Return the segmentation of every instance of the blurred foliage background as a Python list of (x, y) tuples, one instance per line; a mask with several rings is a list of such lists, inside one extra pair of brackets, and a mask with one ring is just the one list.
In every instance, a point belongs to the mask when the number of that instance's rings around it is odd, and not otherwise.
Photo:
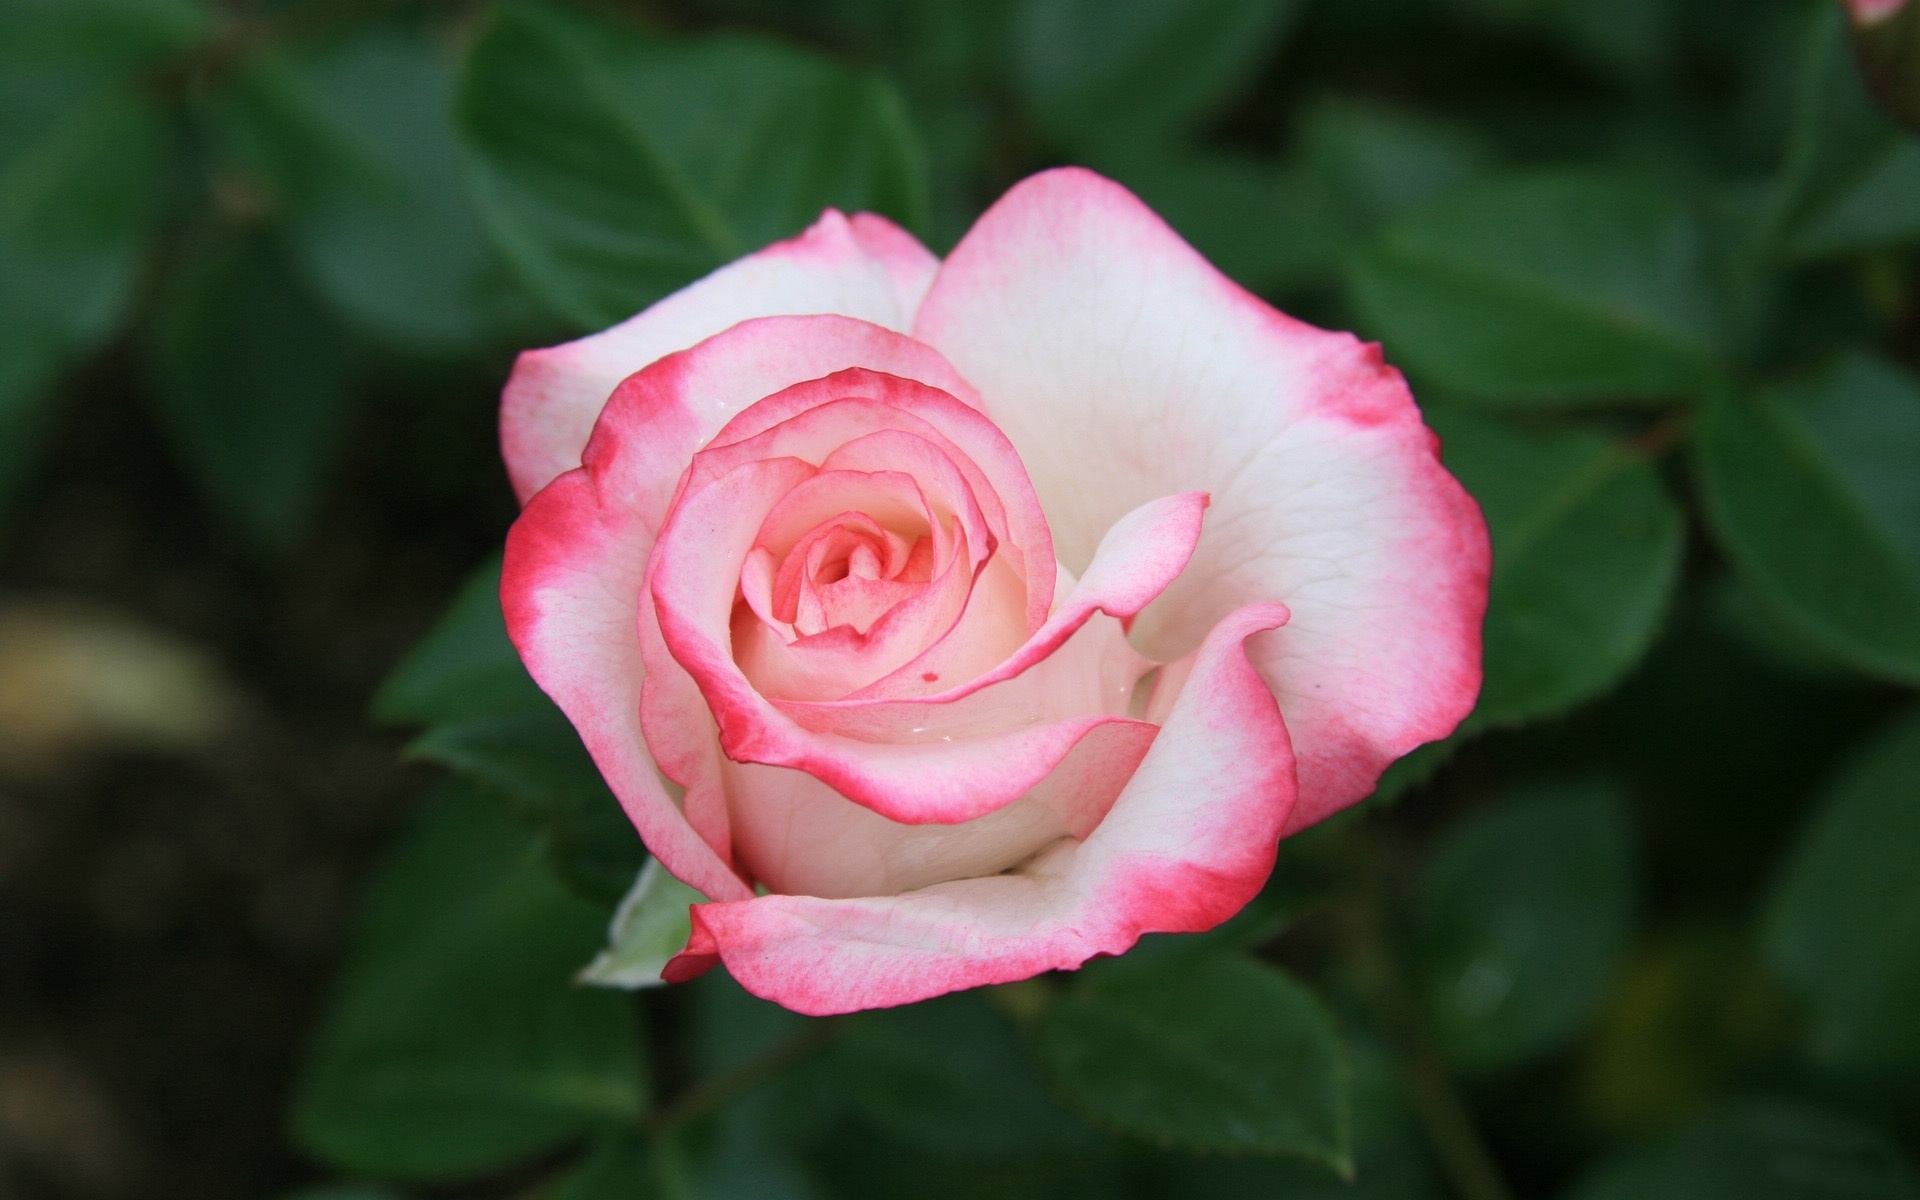
[[(25, 1197), (692, 1198), (1034, 1197), (1679, 1200), (1920, 1197), (1920, 183), (1920, 142), (1881, 113), (1861, 80), (1843, 11), (1825, 0), (418, 0), (4, 0), (0, 7), (0, 1067), (0, 1193)], [(751, 999), (721, 975), (641, 994), (573, 986), (645, 856), (564, 721), (518, 669), (494, 603), (498, 542), (514, 510), (491, 444), (495, 404), (513, 353), (602, 327), (834, 206), (886, 212), (943, 252), (1009, 182), (1062, 161), (1087, 164), (1128, 184), (1226, 272), (1297, 316), (1381, 340), (1444, 437), (1446, 461), (1486, 508), (1496, 554), (1483, 700), (1459, 734), (1396, 765), (1373, 800), (1286, 843), (1268, 891), (1229, 925), (1055, 978), (817, 1022)], [(1899, 57), (1870, 51), (1881, 93), (1900, 99)]]

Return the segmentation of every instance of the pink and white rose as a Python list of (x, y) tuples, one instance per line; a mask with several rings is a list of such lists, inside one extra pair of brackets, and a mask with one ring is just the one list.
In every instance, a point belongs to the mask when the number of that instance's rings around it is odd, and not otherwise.
[(1454, 729), (1477, 695), (1489, 549), (1479, 510), (1448, 473), (1403, 381), (1373, 346), (1291, 320), (1221, 276), (1126, 190), (1085, 170), (1059, 169), (1022, 181), (985, 214), (943, 263), (882, 217), (829, 211), (804, 234), (733, 263), (602, 334), (521, 356), (504, 395), (501, 439), (524, 511), (509, 535), (502, 599), (513, 638), (533, 676), (569, 716), (654, 856), (709, 900), (692, 908), (692, 938), (663, 974), (683, 980), (721, 961), (748, 990), (809, 1014), (897, 1004), (1122, 953), (1145, 932), (1206, 930), (1237, 912), (1267, 880), (1279, 838), (1364, 797), (1391, 760)]

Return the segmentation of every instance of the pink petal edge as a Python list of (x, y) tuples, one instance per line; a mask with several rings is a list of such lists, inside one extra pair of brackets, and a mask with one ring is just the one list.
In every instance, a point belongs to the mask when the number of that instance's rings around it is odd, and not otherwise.
[(959, 989), (1023, 979), (1050, 969), (1073, 969), (1096, 955), (1123, 953), (1146, 932), (1200, 932), (1225, 920), (1251, 900), (1271, 871), (1280, 832), (1297, 795), (1291, 744), (1278, 705), (1246, 655), (1245, 639), (1286, 622), (1283, 606), (1251, 605), (1224, 618), (1196, 651), (1186, 685), (1152, 747), (1100, 825), (1082, 843), (1067, 839), (1017, 872), (943, 883), (895, 896), (837, 900), (787, 895), (694, 905), (689, 945), (661, 973), (668, 982), (684, 981), (721, 961), (747, 991), (808, 1015), (825, 1015), (908, 1003)]
[(850, 219), (830, 208), (805, 232), (726, 265), (611, 328), (565, 344), (520, 354), (504, 392), (499, 426), (503, 453), (514, 489), (522, 504), (555, 476), (581, 463), (581, 454), (598, 415), (621, 380), (670, 353), (688, 348), (745, 320), (767, 316), (829, 313), (858, 318), (898, 332), (908, 329), (939, 261), (904, 230), (876, 214), (860, 213)]

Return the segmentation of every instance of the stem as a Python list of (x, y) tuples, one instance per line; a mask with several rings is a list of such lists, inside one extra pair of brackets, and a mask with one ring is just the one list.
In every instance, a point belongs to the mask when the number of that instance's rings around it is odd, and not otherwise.
[(824, 1047), (837, 1035), (836, 1021), (826, 1018), (813, 1020), (804, 1030), (748, 1059), (726, 1072), (701, 1080), (670, 1103), (655, 1109), (645, 1120), (645, 1129), (656, 1139), (663, 1141), (689, 1122), (721, 1107), (739, 1095)]
[(1398, 1049), (1403, 1076), (1414, 1111), (1454, 1191), (1463, 1200), (1513, 1200), (1513, 1196), (1441, 1057), (1434, 1048), (1410, 988), (1387, 943), (1378, 911), (1370, 906), (1364, 913), (1354, 913), (1350, 931), (1356, 960), (1368, 997)]

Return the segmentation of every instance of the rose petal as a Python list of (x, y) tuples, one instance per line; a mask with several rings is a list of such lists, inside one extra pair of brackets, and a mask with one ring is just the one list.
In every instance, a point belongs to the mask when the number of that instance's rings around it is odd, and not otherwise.
[(995, 874), (1016, 867), (1064, 837), (1084, 838), (1097, 826), (1152, 743), (1156, 730), (1130, 721), (1095, 727), (1038, 785), (1021, 798), (980, 818), (955, 825), (896, 823), (844, 798), (812, 775), (784, 768), (732, 763), (724, 764), (738, 839), (734, 849), (744, 869), (773, 892), (834, 898), (890, 895), (953, 879)]
[[(804, 769), (849, 798), (896, 822), (951, 824), (979, 817), (1019, 798), (1045, 777), (1089, 731), (1118, 717), (1087, 715), (954, 740), (879, 743), (804, 726), (751, 686), (731, 652), (728, 634), (734, 587), (750, 543), (745, 514), (763, 510), (767, 496), (813, 469), (802, 460), (785, 458), (749, 463), (682, 497), (659, 540), (648, 573), (664, 645), (697, 682), (719, 726), (722, 749), (731, 760)], [(1203, 495), (1158, 500), (1118, 523), (1057, 623), (1051, 620), (1010, 662), (1022, 672), (1056, 648), (1099, 607), (1126, 617), (1176, 577), (1199, 532)], [(894, 701), (895, 709), (872, 705), (807, 708), (832, 720), (935, 723), (951, 705)], [(1047, 677), (1037, 675), (1030, 685), (1044, 689)], [(994, 673), (987, 678), (1012, 685), (1012, 680)]]
[(1445, 736), (1470, 709), (1480, 684), (1479, 632), (1490, 562), (1485, 530), (1475, 504), (1444, 469), (1400, 375), (1382, 364), (1378, 348), (1289, 319), (1219, 274), (1129, 192), (1089, 172), (1071, 168), (1042, 173), (1015, 186), (984, 215), (945, 262), (916, 319), (914, 334), (938, 347), (980, 392), (987, 411), (1020, 450), (1052, 525), (1059, 557), (1070, 570), (1082, 568), (1111, 521), (1154, 495), (1205, 489), (1214, 498), (1207, 533), (1187, 570), (1135, 624), (1136, 640), (1155, 659), (1182, 655), (1227, 611), (1251, 602), (1282, 600), (1294, 619), (1256, 652), (1259, 669), (1278, 695), (1300, 757), (1296, 828), (1366, 795), (1387, 763), (1419, 744)]
[(509, 633), (531, 675), (567, 715), (646, 845), (676, 877), (714, 898), (739, 899), (753, 894), (668, 795), (647, 752), (640, 721), (643, 666), (638, 637), (638, 606), (651, 539), (637, 512), (621, 506), (604, 507), (587, 471), (578, 469), (559, 478), (532, 500), (508, 533), (501, 596)]
[(784, 895), (695, 906), (689, 946), (662, 973), (670, 982), (688, 978), (720, 960), (748, 991), (806, 1014), (821, 1015), (907, 1003), (958, 989), (1027, 978), (1048, 969), (1073, 969), (1095, 955), (1122, 953), (1147, 932), (1192, 932), (1210, 928), (1238, 911), (1264, 884), (1296, 794), (1291, 744), (1277, 704), (1242, 647), (1248, 636), (1283, 624), (1286, 611), (1275, 604), (1237, 610), (1215, 627), (1200, 647), (1166, 725), (1103, 820), (1083, 842), (1066, 841), (1016, 872), (936, 884), (904, 895), (836, 900)]
[(762, 399), (730, 420), (695, 457), (681, 490), (691, 489), (745, 461), (786, 455), (818, 463), (852, 454), (866, 436), (890, 431), (909, 434), (927, 443), (959, 471), (1002, 549), (1026, 581), (1029, 629), (1037, 628), (1051, 608), (1054, 554), (1047, 522), (1014, 447), (977, 409), (943, 387), (890, 372), (850, 369), (800, 383)]
[[(860, 213), (850, 220), (830, 209), (806, 232), (725, 266), (615, 327), (569, 343), (520, 355), (502, 399), (501, 440), (510, 478), (522, 502), (560, 473), (579, 464), (590, 430), (617, 384), (663, 356), (684, 349), (747, 319), (786, 314), (833, 313), (858, 318), (892, 330), (906, 331), (939, 261), (907, 233), (877, 215)], [(776, 387), (800, 378), (815, 378), (825, 370), (782, 378)], [(770, 386), (745, 399), (749, 402), (775, 389)]]

